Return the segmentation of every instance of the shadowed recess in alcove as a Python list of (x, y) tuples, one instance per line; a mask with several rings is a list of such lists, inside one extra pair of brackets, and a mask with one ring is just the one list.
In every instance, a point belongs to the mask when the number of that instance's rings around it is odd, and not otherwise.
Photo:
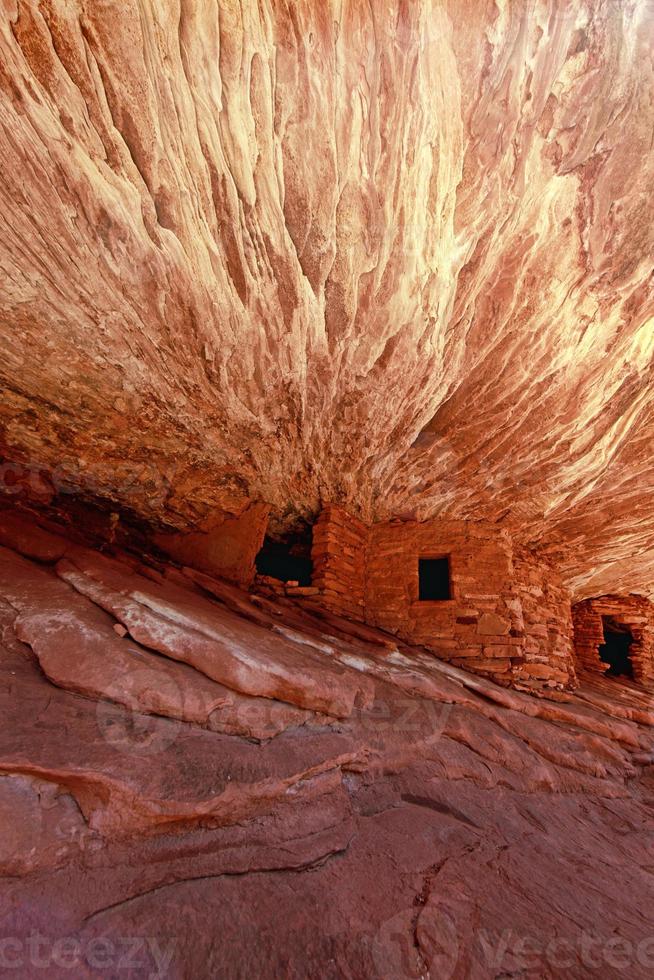
[(311, 585), (313, 566), (310, 556), (310, 542), (304, 536), (281, 542), (266, 537), (263, 545), (256, 558), (255, 564), (258, 574), (278, 579), (285, 582), (296, 581), (302, 586), (307, 586)]
[(603, 662), (609, 664), (606, 674), (608, 676), (625, 676), (633, 679), (633, 667), (630, 656), (630, 650), (633, 639), (630, 629), (626, 626), (618, 623), (611, 617), (602, 617), (605, 643), (599, 646), (599, 656)]

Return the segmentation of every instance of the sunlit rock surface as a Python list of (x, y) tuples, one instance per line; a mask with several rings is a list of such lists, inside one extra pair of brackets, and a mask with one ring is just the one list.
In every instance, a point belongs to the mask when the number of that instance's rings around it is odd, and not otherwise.
[(55, 487), (103, 498), (161, 527), (189, 529), (217, 508), (239, 509), (247, 498), (270, 502), (278, 528), (315, 513), (321, 499), (338, 501), (367, 520), (391, 515), (485, 517), (510, 528), (522, 543), (547, 547), (578, 595), (654, 589), (654, 492), (650, 455), (654, 434), (652, 253), (654, 8), (649, 0), (557, 2), (420, 2), (147, 0), (4, 0), (0, 6), (0, 185), (1, 447), (5, 457), (48, 472)]

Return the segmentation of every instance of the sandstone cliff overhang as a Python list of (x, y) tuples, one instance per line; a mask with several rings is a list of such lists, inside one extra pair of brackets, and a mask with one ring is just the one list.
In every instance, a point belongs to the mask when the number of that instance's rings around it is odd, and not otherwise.
[(153, 0), (94, 3), (4, 0), (0, 22), (0, 257), (0, 452), (30, 476), (169, 530), (199, 528), (218, 509), (237, 514), (248, 500), (269, 502), (278, 529), (317, 513), (321, 501), (337, 501), (367, 521), (400, 515), (495, 520), (522, 544), (545, 547), (577, 595), (654, 590), (653, 386), (652, 199), (654, 188), (651, 3), (640, 1), (562, 3), (357, 2), (163, 3)]

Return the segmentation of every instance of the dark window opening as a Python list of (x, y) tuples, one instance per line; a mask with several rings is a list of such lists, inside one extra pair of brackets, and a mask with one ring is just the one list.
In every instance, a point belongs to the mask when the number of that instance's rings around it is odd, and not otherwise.
[[(313, 568), (312, 562), (307, 553), (307, 547), (305, 541), (291, 541), (281, 542), (266, 538), (262, 547), (256, 557), (255, 563), (258, 574), (278, 579), (285, 582), (290, 581), (297, 581), (300, 586), (310, 586)], [(310, 555), (310, 543), (308, 550)]]
[(421, 558), (418, 563), (419, 579), (419, 599), (425, 601), (439, 601), (451, 599), (450, 572), (450, 562), (448, 556), (436, 558)]
[(599, 656), (603, 662), (609, 664), (609, 668), (605, 671), (605, 676), (624, 676), (633, 679), (633, 667), (630, 657), (630, 649), (633, 639), (629, 628), (613, 621), (608, 617), (603, 617), (604, 643), (599, 646)]

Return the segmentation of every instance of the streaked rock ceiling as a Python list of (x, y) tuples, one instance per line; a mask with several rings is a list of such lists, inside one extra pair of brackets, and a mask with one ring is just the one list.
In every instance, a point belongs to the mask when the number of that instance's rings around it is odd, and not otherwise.
[(544, 548), (556, 558), (578, 596), (613, 590), (654, 592), (654, 361), (654, 151), (654, 5), (648, 0), (496, 0), (297, 0), (3, 0), (0, 11), (0, 322), (2, 326), (0, 441), (4, 457), (47, 472), (56, 487), (102, 498), (157, 525), (192, 527), (216, 507), (238, 508), (246, 497), (270, 501), (278, 528), (314, 514), (321, 499), (340, 502), (365, 518), (449, 516), (497, 520), (523, 543)]

